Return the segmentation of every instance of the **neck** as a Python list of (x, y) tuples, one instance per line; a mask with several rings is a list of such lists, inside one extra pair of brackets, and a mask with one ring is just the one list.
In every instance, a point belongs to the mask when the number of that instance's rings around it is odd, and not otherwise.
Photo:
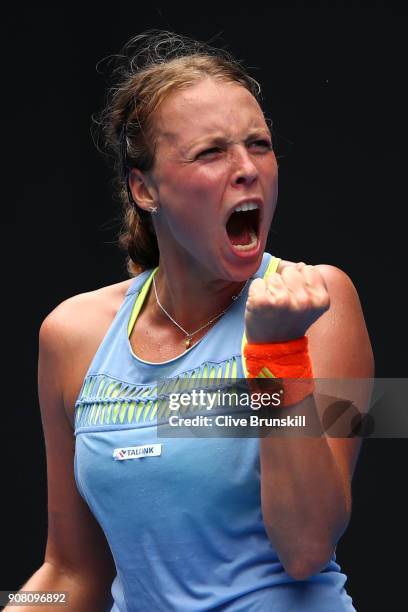
[[(189, 333), (193, 332), (216, 316), (233, 303), (233, 297), (237, 296), (244, 286), (246, 281), (230, 281), (211, 277), (206, 270), (192, 272), (187, 268), (182, 268), (161, 259), (159, 265), (159, 269), (155, 276), (156, 289), (161, 304), (176, 322)], [(152, 291), (150, 295), (151, 303), (158, 321), (174, 325), (160, 308)]]

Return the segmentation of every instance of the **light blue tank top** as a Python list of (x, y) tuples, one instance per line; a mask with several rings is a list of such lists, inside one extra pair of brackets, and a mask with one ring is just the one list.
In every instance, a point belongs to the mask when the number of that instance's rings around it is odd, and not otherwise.
[[(259, 442), (257, 438), (218, 437), (165, 438), (158, 436), (158, 425), (167, 421), (168, 416), (157, 399), (157, 385), (160, 380), (170, 387), (181, 378), (243, 378), (242, 351), (245, 306), (248, 288), (198, 343), (177, 358), (158, 364), (150, 364), (139, 359), (132, 351), (129, 336), (135, 317), (152, 276), (152, 270), (148, 270), (134, 279), (86, 374), (76, 405), (75, 416), (75, 476), (78, 489), (105, 533), (115, 562), (117, 573), (112, 585), (111, 612), (202, 612), (212, 610), (235, 612), (347, 612), (355, 610), (344, 588), (346, 579), (334, 557), (323, 571), (305, 581), (295, 581), (285, 571), (266, 534), (261, 516)], [(276, 270), (279, 260), (266, 253), (255, 278)], [(128, 459), (120, 460), (123, 449), (136, 448)]]

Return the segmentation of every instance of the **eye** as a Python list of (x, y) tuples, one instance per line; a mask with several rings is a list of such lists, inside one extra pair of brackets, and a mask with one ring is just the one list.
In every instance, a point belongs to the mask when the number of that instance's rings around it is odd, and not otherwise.
[(197, 156), (197, 158), (205, 157), (221, 152), (221, 148), (219, 147), (213, 147), (200, 152)]
[(272, 144), (269, 140), (263, 139), (259, 139), (261, 140), (257, 140), (250, 143), (250, 146), (254, 146), (268, 150), (272, 150)]

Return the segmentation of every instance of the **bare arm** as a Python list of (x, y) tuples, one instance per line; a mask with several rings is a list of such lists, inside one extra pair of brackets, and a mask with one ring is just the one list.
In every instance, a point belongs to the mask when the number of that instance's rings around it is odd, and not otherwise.
[[(347, 528), (351, 510), (351, 479), (361, 442), (358, 438), (331, 438), (323, 435), (319, 437), (269, 437), (260, 439), (262, 511), (267, 532), (287, 572), (295, 579), (303, 580), (323, 569), (330, 560), (338, 540)], [(361, 379), (374, 377), (374, 362), (370, 343), (357, 293), (350, 279), (340, 270), (331, 266), (315, 266), (323, 278), (330, 298), (330, 307), (311, 326), (307, 332), (314, 377), (328, 379)], [(290, 293), (298, 291), (300, 296), (304, 295), (301, 276), (296, 277), (296, 268), (286, 268), (281, 275), (290, 288)], [(317, 415), (319, 411), (312, 395), (302, 403), (289, 409), (292, 416), (297, 412), (311, 416), (313, 410)], [(357, 405), (364, 408), (369, 400), (369, 385), (361, 384)], [(286, 319), (276, 327), (279, 334), (284, 328), (284, 323), (291, 315), (296, 324), (297, 310), (293, 306), (288, 316), (283, 310)], [(300, 316), (308, 316), (306, 301), (300, 308)], [(294, 337), (301, 335), (295, 331)]]
[[(47, 460), (48, 504), (48, 535), (44, 563), (24, 585), (23, 590), (68, 591), (68, 605), (49, 609), (83, 612), (104, 611), (109, 601), (110, 587), (115, 574), (115, 566), (103, 532), (77, 490), (74, 478), (74, 435), (64, 407), (64, 377), (72, 357), (72, 345), (70, 341), (72, 323), (61, 305), (45, 319), (40, 331), (39, 376), (39, 394)], [(32, 606), (13, 606), (6, 609), (31, 612)]]

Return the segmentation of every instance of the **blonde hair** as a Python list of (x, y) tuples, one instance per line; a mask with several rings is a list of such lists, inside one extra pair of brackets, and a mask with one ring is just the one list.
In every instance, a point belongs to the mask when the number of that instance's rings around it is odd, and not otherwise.
[(119, 235), (119, 246), (127, 252), (127, 267), (131, 277), (144, 269), (157, 266), (159, 261), (159, 251), (156, 237), (150, 214), (138, 207), (132, 199), (128, 185), (128, 171), (132, 166), (148, 172), (154, 165), (155, 151), (155, 114), (159, 106), (173, 91), (185, 88), (208, 76), (221, 81), (240, 83), (260, 102), (260, 86), (228, 52), (171, 32), (156, 30), (150, 30), (129, 40), (119, 55), (107, 59), (114, 65), (111, 74), (116, 84), (108, 90), (105, 109), (94, 119), (96, 130), (98, 148), (112, 158), (116, 172), (115, 187), (123, 206), (123, 226)]

